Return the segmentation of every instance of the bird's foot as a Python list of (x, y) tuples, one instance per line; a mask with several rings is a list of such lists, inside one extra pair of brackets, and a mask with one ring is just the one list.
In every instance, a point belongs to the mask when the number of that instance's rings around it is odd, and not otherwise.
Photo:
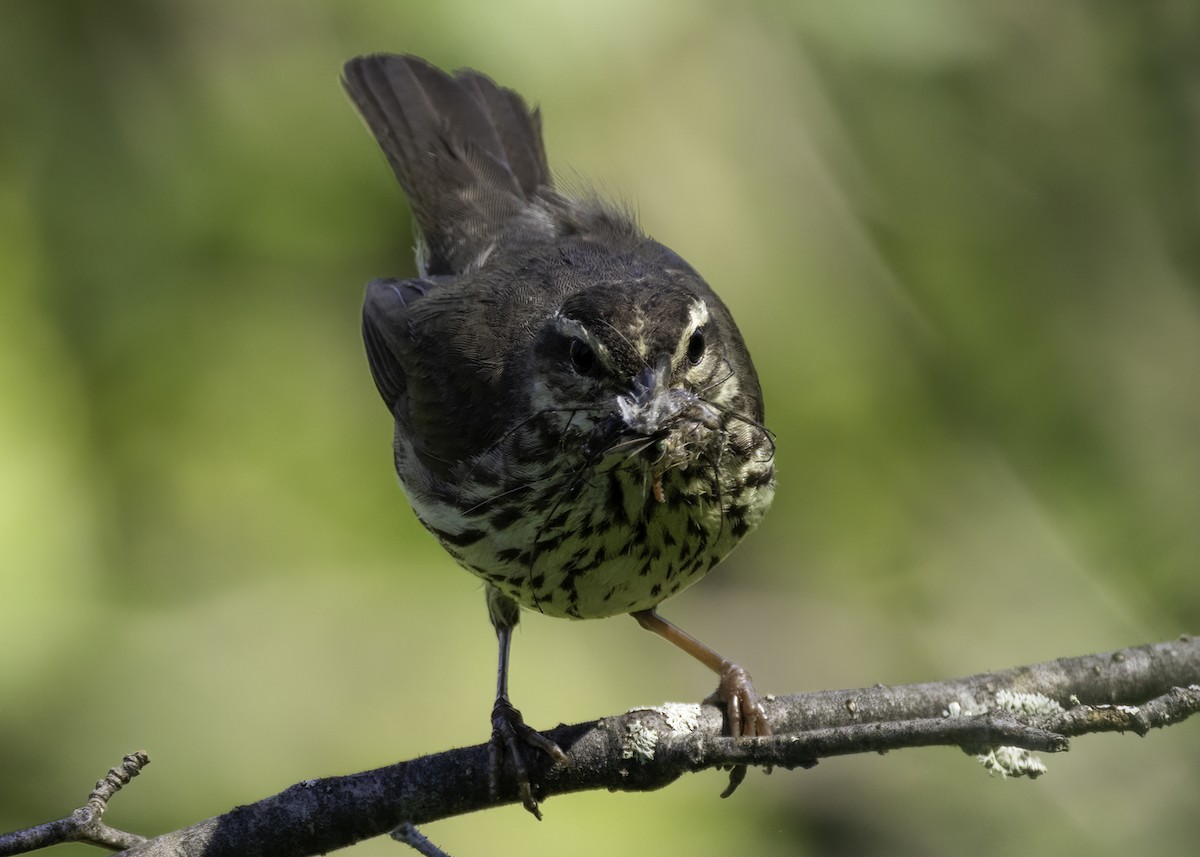
[[(767, 720), (765, 709), (748, 673), (737, 664), (728, 664), (720, 674), (718, 687), (712, 698), (725, 706), (730, 737), (769, 737), (772, 732)], [(729, 784), (720, 797), (725, 798), (731, 795), (745, 778), (747, 771), (746, 764), (732, 766)]]
[(511, 759), (522, 803), (539, 821), (542, 817), (537, 801), (533, 796), (528, 767), (525, 760), (525, 747), (530, 746), (548, 754), (555, 762), (567, 762), (567, 756), (557, 744), (526, 724), (520, 712), (503, 696), (496, 700), (492, 714), (492, 734), (489, 746), (490, 765), (489, 792), (493, 800), (498, 798), (500, 779), (504, 766), (505, 757)]

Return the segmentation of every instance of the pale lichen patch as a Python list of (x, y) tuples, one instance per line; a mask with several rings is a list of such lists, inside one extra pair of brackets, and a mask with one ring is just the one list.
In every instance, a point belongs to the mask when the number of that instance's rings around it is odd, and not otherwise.
[(654, 728), (641, 720), (636, 718), (627, 722), (620, 756), (625, 759), (635, 759), (641, 762), (653, 761), (655, 749), (658, 741), (658, 734)]

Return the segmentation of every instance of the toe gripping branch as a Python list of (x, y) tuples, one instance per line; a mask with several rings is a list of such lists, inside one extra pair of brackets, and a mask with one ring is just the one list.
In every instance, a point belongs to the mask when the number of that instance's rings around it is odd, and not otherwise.
[[(642, 627), (662, 637), (706, 665), (719, 676), (718, 688), (711, 698), (725, 707), (728, 731), (731, 737), (765, 737), (772, 734), (765, 709), (747, 671), (719, 654), (677, 626), (659, 616), (654, 608), (631, 614)], [(747, 765), (736, 765), (731, 768), (729, 785), (722, 794), (722, 798), (730, 796), (746, 777)]]

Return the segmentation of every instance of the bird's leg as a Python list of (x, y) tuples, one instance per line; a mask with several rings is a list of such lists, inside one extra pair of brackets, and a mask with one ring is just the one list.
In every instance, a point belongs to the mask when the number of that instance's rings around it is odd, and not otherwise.
[(489, 746), (490, 765), (489, 780), (489, 795), (495, 800), (499, 793), (499, 782), (506, 754), (512, 761), (523, 806), (540, 821), (542, 816), (533, 794), (522, 744), (542, 750), (558, 762), (564, 762), (568, 759), (558, 745), (527, 725), (518, 709), (508, 699), (508, 668), (512, 631), (519, 621), (519, 607), (515, 602), (490, 585), (487, 589), (489, 614), (497, 635), (499, 650), (496, 698), (492, 713), (492, 734)]
[[(714, 697), (725, 706), (730, 736), (735, 737), (749, 737), (768, 736), (772, 734), (763, 705), (747, 670), (726, 659), (694, 637), (660, 616), (654, 608), (631, 613), (644, 629), (654, 632), (695, 658), (719, 675), (719, 682)], [(721, 797), (729, 797), (745, 777), (746, 765), (736, 765), (731, 771), (729, 785)]]

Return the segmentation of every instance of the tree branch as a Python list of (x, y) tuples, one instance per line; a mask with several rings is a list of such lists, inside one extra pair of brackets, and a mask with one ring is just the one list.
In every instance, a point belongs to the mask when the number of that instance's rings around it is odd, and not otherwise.
[(0, 856), (20, 854), (66, 842), (87, 842), (114, 850), (126, 849), (146, 840), (145, 838), (109, 827), (102, 822), (102, 817), (111, 798), (142, 771), (150, 760), (146, 753), (137, 752), (124, 756), (120, 766), (111, 768), (102, 780), (97, 782), (86, 803), (67, 817), (10, 834), (0, 835)]
[[(1150, 729), (1174, 724), (1200, 711), (1200, 642), (1188, 636), (1177, 640), (1097, 655), (1069, 658), (942, 682), (801, 694), (767, 699), (767, 714), (775, 734), (767, 738), (724, 738), (722, 712), (712, 705), (668, 704), (574, 725), (563, 725), (545, 733), (567, 752), (569, 764), (552, 766), (538, 756), (530, 760), (537, 799), (591, 789), (642, 791), (663, 787), (688, 772), (741, 764), (807, 769), (823, 757), (933, 745), (957, 746), (978, 757), (988, 770), (1002, 775), (1037, 776), (1046, 769), (1030, 751), (1058, 752), (1068, 749), (1068, 738), (1092, 732), (1130, 731), (1143, 735)], [(124, 855), (302, 855), (322, 853), (389, 832), (426, 854), (441, 854), (414, 826), (519, 800), (511, 776), (503, 781), (499, 801), (488, 797), (487, 744), (427, 756), (359, 774), (301, 782), (274, 796), (128, 848)], [(0, 855), (24, 852), (11, 846), (25, 831), (0, 837)]]

